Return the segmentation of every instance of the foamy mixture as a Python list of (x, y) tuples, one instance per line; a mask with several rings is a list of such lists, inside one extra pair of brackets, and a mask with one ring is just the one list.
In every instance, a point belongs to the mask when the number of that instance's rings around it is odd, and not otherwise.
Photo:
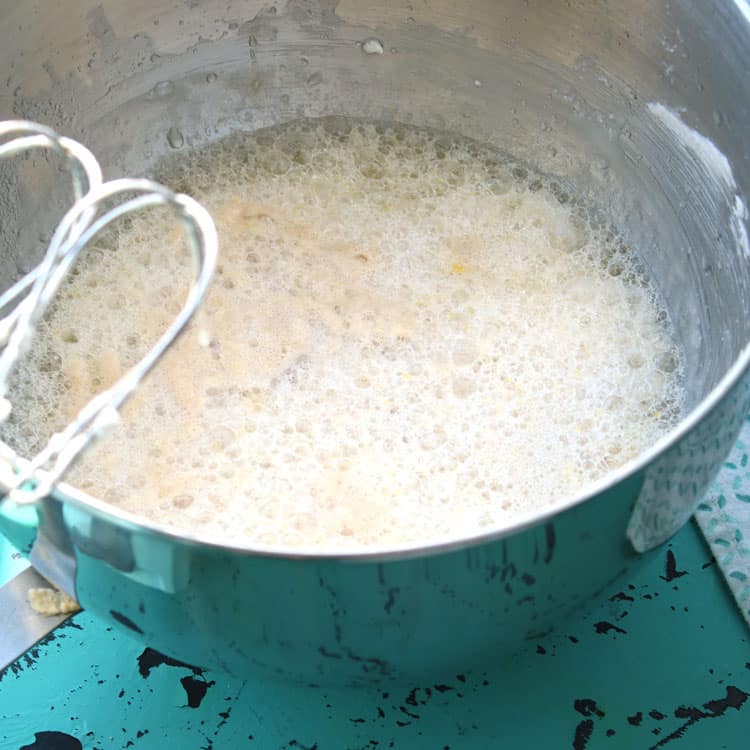
[[(329, 119), (305, 121), (222, 141), (167, 166), (161, 179), (205, 202), (218, 224), (221, 264), (202, 313), (124, 410), (122, 421), (72, 471), (69, 482), (118, 506), (172, 526), (229, 542), (336, 548), (413, 543), (486, 530), (571, 495), (648, 447), (676, 421), (681, 400), (680, 359), (665, 312), (631, 249), (563, 186), (475, 142), (408, 127)], [(15, 418), (4, 429), (5, 439), (27, 454), (34, 452), (90, 398), (130, 367), (167, 326), (181, 305), (191, 275), (189, 255), (171, 217), (156, 211), (132, 218), (86, 253), (43, 326), (14, 386)]]

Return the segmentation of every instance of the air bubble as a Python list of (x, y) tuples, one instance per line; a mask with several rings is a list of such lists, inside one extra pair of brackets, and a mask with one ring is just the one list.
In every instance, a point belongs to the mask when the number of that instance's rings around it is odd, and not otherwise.
[(666, 374), (673, 374), (678, 368), (678, 358), (674, 352), (666, 352), (659, 355), (656, 360), (656, 366), (659, 371)]
[(177, 508), (181, 509), (185, 509), (189, 507), (193, 504), (195, 499), (193, 495), (189, 494), (177, 494), (172, 499), (172, 504)]
[(472, 364), (479, 354), (478, 348), (475, 342), (465, 339), (460, 339), (454, 346), (452, 357), (454, 364), (460, 367), (464, 367)]
[(57, 353), (53, 351), (49, 351), (40, 361), (39, 366), (40, 371), (44, 373), (58, 372), (62, 365), (62, 357)]
[(211, 437), (212, 449), (222, 451), (234, 442), (236, 435), (229, 427), (220, 426), (213, 429), (211, 433)]
[(166, 137), (169, 146), (174, 149), (179, 149), (183, 147), (185, 141), (183, 133), (179, 128), (173, 126), (168, 129)]
[(475, 392), (476, 386), (472, 380), (462, 377), (454, 378), (452, 385), (452, 391), (455, 396), (460, 399), (466, 398)]
[(151, 94), (154, 97), (163, 98), (169, 96), (175, 92), (175, 84), (171, 81), (165, 80), (157, 83), (152, 89)]
[(378, 38), (371, 37), (364, 40), (361, 44), (361, 48), (364, 53), (368, 55), (384, 55), (384, 45)]

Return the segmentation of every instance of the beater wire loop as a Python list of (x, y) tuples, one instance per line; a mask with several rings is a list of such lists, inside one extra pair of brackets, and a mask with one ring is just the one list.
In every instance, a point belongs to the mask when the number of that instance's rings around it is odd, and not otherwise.
[(214, 223), (206, 210), (189, 196), (178, 194), (151, 180), (124, 178), (103, 182), (101, 169), (95, 158), (85, 147), (43, 126), (23, 121), (0, 122), (0, 158), (39, 148), (50, 149), (65, 157), (72, 179), (75, 202), (58, 224), (42, 261), (31, 271), (0, 295), (0, 310), (16, 301), (15, 306), (0, 322), (0, 422), (8, 418), (12, 407), (6, 396), (10, 376), (16, 363), (29, 350), (36, 327), (79, 255), (97, 235), (122, 216), (156, 206), (166, 206), (174, 210), (183, 226), (194, 262), (194, 278), (180, 312), (144, 357), (109, 388), (91, 399), (65, 429), (53, 435), (43, 450), (29, 461), (21, 457), (8, 445), (0, 442), (0, 490), (18, 504), (34, 503), (49, 495), (71, 465), (106, 428), (118, 420), (120, 408), (137, 389), (140, 383), (179, 336), (202, 302), (214, 272), (218, 249), (218, 240)]

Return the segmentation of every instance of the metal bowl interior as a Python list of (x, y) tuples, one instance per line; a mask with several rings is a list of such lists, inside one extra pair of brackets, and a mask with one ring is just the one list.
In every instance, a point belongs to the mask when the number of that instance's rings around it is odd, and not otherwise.
[[(337, 114), (417, 124), (458, 133), (491, 144), (569, 182), (595, 202), (637, 248), (664, 296), (685, 354), (686, 399), (682, 424), (640, 457), (572, 497), (551, 499), (550, 507), (483, 534), (403, 548), (337, 552), (335, 556), (391, 557), (442, 551), (518, 532), (621, 483), (685, 437), (737, 382), (747, 366), (750, 335), (750, 280), (743, 194), (750, 178), (743, 128), (750, 100), (745, 73), (750, 56), (748, 23), (743, 3), (672, 3), (643, 0), (602, 13), (599, 3), (581, 0), (569, 4), (473, 1), (460, 5), (441, 0), (419, 9), (411, 3), (366, 3), (355, 0), (294, 0), (276, 5), (253, 2), (77, 3), (35, 14), (22, 3), (10, 4), (5, 42), (0, 48), (0, 62), (8, 74), (0, 89), (0, 116), (25, 117), (48, 123), (82, 140), (101, 158), (108, 176), (148, 173), (163, 155), (173, 151), (166, 133), (177, 127), (184, 148), (199, 146), (237, 129), (251, 130), (296, 118)], [(0, 163), (3, 193), (19, 200), (0, 203), (0, 281), (6, 286), (39, 255), (46, 225), (40, 218), (45, 177), (33, 168), (11, 169)], [(64, 486), (62, 494), (94, 512), (181, 538), (181, 533), (128, 515)], [(250, 546), (240, 551), (262, 554), (320, 556), (319, 552)], [(367, 54), (363, 43), (373, 37), (382, 43), (383, 54)], [(221, 540), (197, 538), (188, 541), (221, 546)]]

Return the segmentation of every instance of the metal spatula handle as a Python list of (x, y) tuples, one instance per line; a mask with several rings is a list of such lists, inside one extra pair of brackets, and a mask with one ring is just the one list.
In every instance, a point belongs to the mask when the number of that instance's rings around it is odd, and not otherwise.
[(33, 588), (45, 588), (51, 586), (34, 568), (28, 567), (0, 588), (0, 663), (0, 673), (40, 640), (69, 618), (71, 614), (43, 615), (35, 612), (28, 602), (28, 591)]

